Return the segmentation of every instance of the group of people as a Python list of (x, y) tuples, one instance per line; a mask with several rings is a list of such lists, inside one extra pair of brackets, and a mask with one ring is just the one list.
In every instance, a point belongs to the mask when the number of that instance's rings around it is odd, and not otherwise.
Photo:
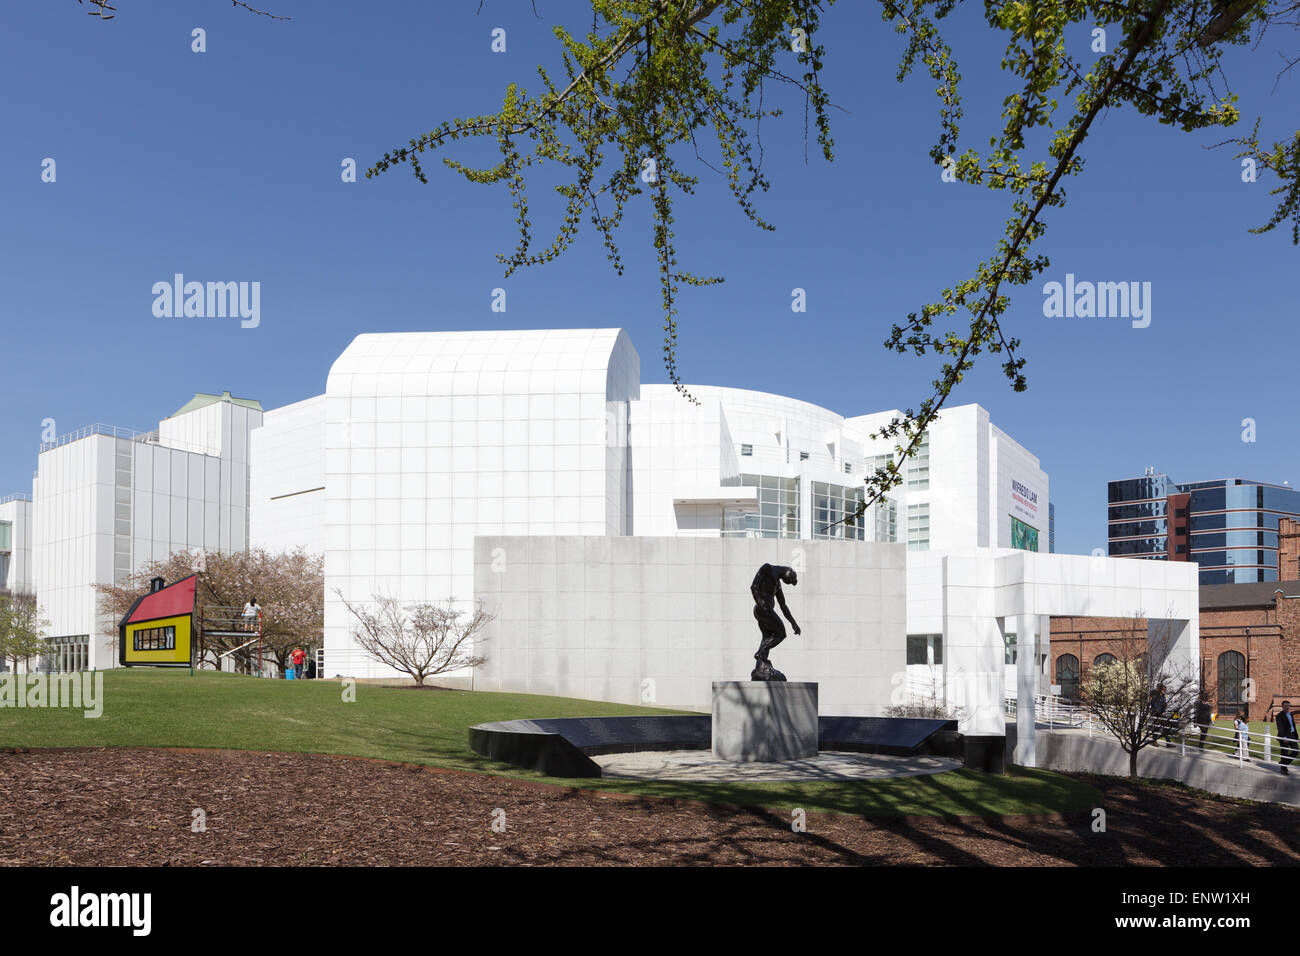
[[(1289, 775), (1289, 766), (1300, 754), (1300, 734), (1289, 700), (1284, 700), (1275, 718), (1277, 738), (1280, 750), (1279, 766), (1282, 774)], [(1176, 746), (1171, 738), (1185, 722), (1185, 716), (1176, 711), (1166, 715), (1168, 707), (1166, 689), (1160, 684), (1152, 694), (1151, 709), (1154, 743), (1158, 747), (1162, 739), (1168, 747)], [(1238, 710), (1234, 716), (1234, 743), (1243, 762), (1250, 762), (1250, 727), (1245, 710)], [(1213, 712), (1209, 702), (1202, 694), (1194, 706), (1193, 723), (1200, 729), (1198, 745), (1204, 750), (1206, 736), (1213, 722)]]

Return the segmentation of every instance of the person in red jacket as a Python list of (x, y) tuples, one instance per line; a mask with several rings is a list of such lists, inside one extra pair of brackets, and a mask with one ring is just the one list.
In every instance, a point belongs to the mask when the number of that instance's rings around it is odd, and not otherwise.
[(296, 647), (291, 654), (291, 663), (295, 673), (295, 678), (301, 678), (304, 673), (305, 653), (301, 647)]

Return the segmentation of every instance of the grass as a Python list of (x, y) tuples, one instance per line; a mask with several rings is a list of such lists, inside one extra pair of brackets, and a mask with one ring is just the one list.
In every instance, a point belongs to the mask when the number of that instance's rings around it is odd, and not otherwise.
[(316, 753), (378, 758), (597, 790), (754, 807), (791, 808), (872, 816), (995, 816), (1076, 811), (1100, 805), (1100, 794), (1088, 784), (1045, 771), (1015, 768), (1005, 777), (964, 770), (935, 775), (881, 781), (753, 783), (730, 784), (553, 778), (483, 758), (468, 748), (468, 727), (478, 723), (527, 717), (604, 716), (668, 713), (673, 711), (546, 696), (457, 691), (426, 691), (358, 684), (355, 703), (344, 703), (338, 681), (276, 681), (212, 672), (113, 670), (105, 673), (103, 716), (87, 720), (80, 710), (45, 708), (0, 710), (0, 747), (181, 747)]

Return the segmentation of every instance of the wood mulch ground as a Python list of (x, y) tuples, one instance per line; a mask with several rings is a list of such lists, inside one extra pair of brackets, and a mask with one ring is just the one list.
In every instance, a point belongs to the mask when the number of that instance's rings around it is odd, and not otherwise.
[[(1300, 863), (1300, 811), (1287, 807), (1229, 801), (1178, 788), (1140, 785), (1114, 778), (1087, 778), (1104, 793), (1107, 833), (1093, 833), (1087, 814), (1076, 820), (878, 821), (810, 812), (805, 833), (791, 832), (789, 811), (751, 810), (611, 796), (483, 775), (361, 760), (277, 753), (86, 748), (69, 750), (0, 752), (0, 865), (675, 865), (829, 864), (1092, 865), (1283, 865)], [(491, 826), (495, 810), (504, 810), (506, 830), (495, 833)], [(194, 810), (206, 813), (206, 832), (193, 832)]]

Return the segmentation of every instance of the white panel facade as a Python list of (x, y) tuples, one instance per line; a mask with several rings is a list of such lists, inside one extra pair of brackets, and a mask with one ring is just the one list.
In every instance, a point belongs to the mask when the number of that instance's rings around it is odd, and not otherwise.
[(335, 589), (357, 602), (381, 593), (406, 601), (468, 600), (473, 594), (473, 547), (476, 534), (627, 534), (631, 523), (627, 436), (629, 403), (639, 397), (639, 358), (622, 329), (364, 335), (357, 337), (330, 370), (326, 394), (326, 605), (325, 642), (329, 671), (364, 676), (388, 676), (388, 671), (354, 651), (349, 615)]
[(251, 481), (250, 544), (273, 552), (302, 548), (313, 554), (324, 554), (325, 547), (325, 396), (320, 396), (266, 412), (261, 426), (251, 433)]
[(33, 589), (32, 544), (32, 502), (29, 497), (18, 495), (0, 503), (0, 523), (5, 523), (9, 526), (7, 547), (0, 547), (0, 557), (4, 558), (3, 571), (0, 575), (0, 589), (12, 591), (29, 591)]
[(748, 679), (760, 639), (748, 586), (764, 562), (800, 568), (798, 586), (784, 586), (787, 602), (803, 633), (797, 637), (787, 626), (787, 639), (771, 652), (771, 661), (792, 680), (818, 681), (820, 712), (825, 715), (880, 715), (904, 669), (905, 553), (902, 546), (856, 542), (660, 537), (481, 536), (475, 547), (475, 593), (495, 617), (480, 648), (488, 660), (475, 676), (476, 688), (541, 694), (709, 711), (712, 680)]

